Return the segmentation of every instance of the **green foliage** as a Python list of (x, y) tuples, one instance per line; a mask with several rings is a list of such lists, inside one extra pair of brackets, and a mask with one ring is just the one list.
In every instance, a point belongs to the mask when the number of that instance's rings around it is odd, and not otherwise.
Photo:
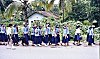
[(94, 29), (94, 35), (95, 33), (94, 38), (96, 40), (100, 40), (100, 27)]
[(91, 25), (91, 24), (88, 20), (84, 20), (83, 23), (85, 25)]

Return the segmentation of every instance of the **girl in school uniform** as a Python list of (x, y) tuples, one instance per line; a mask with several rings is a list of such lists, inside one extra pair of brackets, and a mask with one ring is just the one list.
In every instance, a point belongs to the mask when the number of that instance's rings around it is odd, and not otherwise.
[(35, 36), (34, 45), (37, 46), (41, 46), (40, 43), (40, 39), (39, 30), (40, 32), (39, 27), (36, 27), (35, 32)]
[(12, 24), (9, 24), (7, 31), (7, 33), (8, 45), (11, 41), (11, 36), (12, 32), (11, 34), (12, 30)]
[(1, 34), (2, 44), (5, 45), (5, 42), (7, 38), (6, 37), (6, 28), (4, 24), (2, 24), (1, 30)]
[(24, 40), (22, 42), (23, 47), (25, 42), (25, 46), (26, 44), (28, 47), (29, 44), (28, 39), (29, 41), (29, 36), (28, 35), (29, 31), (29, 27), (25, 24), (23, 30)]
[(81, 37), (81, 33), (80, 26), (78, 26), (75, 33), (77, 37), (76, 36), (77, 42), (77, 46), (78, 46), (82, 45), (80, 43)]
[(60, 37), (59, 33), (60, 31), (59, 26), (56, 26), (55, 30), (57, 37), (57, 41), (56, 39), (58, 46), (60, 42)]
[(44, 29), (44, 40), (45, 46), (48, 46), (48, 40), (49, 42), (48, 34), (49, 28), (48, 30), (48, 25), (46, 25), (46, 27)]
[(49, 42), (49, 46), (51, 43), (50, 44), (52, 37), (51, 30), (50, 23), (47, 28), (48, 28), (48, 36), (49, 40), (48, 38)]
[(19, 37), (18, 36), (18, 29), (17, 24), (15, 24), (12, 29), (12, 36), (13, 44), (14, 46), (18, 46)]
[(7, 50), (9, 48), (10, 49), (14, 49), (12, 50), (16, 49), (13, 44), (12, 36), (12, 32), (13, 28), (12, 30), (12, 24), (9, 24), (7, 31), (7, 38), (8, 40), (7, 47), (8, 45)]
[(32, 45), (34, 45), (35, 33), (36, 26), (33, 26), (31, 29), (31, 33)]
[[(75, 31), (74, 42), (73, 44), (76, 45), (77, 39), (77, 33)], [(76, 30), (79, 26), (78, 24), (76, 27)]]
[(93, 28), (91, 26), (88, 31), (89, 35), (88, 37), (88, 41), (87, 41), (89, 46), (92, 46), (92, 43), (94, 43), (93, 35), (94, 37)]
[(55, 26), (52, 33), (52, 37), (51, 44), (56, 46), (58, 42), (57, 37)]
[(39, 39), (39, 44), (42, 45), (43, 36), (42, 33), (42, 26), (39, 26), (39, 35), (40, 41)]
[(62, 41), (62, 45), (66, 45), (67, 41), (68, 43), (67, 36), (67, 31), (65, 25), (63, 28), (63, 34)]
[(68, 29), (69, 24), (68, 22), (66, 27), (67, 33), (67, 37), (68, 41), (67, 45), (69, 46), (70, 37), (69, 28)]

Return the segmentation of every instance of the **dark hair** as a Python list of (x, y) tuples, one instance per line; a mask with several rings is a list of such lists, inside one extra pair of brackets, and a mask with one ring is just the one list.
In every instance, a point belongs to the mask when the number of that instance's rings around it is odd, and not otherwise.
[(89, 27), (90, 30), (92, 27)]
[(11, 27), (12, 25), (13, 24), (9, 24), (8, 27)]
[(79, 25), (75, 27), (77, 28), (75, 29), (77, 29), (81, 26)]

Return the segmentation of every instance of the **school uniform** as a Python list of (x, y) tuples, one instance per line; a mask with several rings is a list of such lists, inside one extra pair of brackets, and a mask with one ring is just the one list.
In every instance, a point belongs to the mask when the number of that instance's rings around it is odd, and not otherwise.
[(67, 43), (68, 41), (66, 35), (67, 37), (67, 31), (65, 27), (63, 30), (63, 32), (62, 43)]
[(42, 42), (43, 37), (42, 34), (42, 30), (43, 29), (39, 28), (39, 44), (43, 43)]
[(57, 33), (56, 35), (55, 28), (52, 33), (52, 37), (51, 44), (57, 44), (58, 42), (57, 37)]
[(40, 40), (39, 29), (37, 27), (35, 30), (35, 37), (34, 44), (40, 44)]
[(69, 29), (70, 28), (66, 27), (67, 34), (68, 38), (67, 36), (68, 41), (70, 41), (70, 38)]
[(93, 29), (89, 29), (89, 34), (88, 43), (90, 46), (93, 42), (94, 43), (93, 35), (94, 37)]
[(34, 45), (35, 33), (35, 28), (34, 27), (30, 28), (32, 29), (31, 32), (31, 39)]
[(78, 28), (77, 28), (75, 33), (76, 37), (76, 40), (79, 41), (81, 40), (81, 35), (80, 37), (81, 33), (81, 30)]
[(5, 42), (6, 38), (6, 28), (2, 26), (1, 29), (1, 38), (2, 42)]
[(13, 27), (12, 30), (12, 39), (15, 46), (15, 42), (17, 45), (19, 40), (17, 28), (15, 27)]
[(52, 39), (51, 28), (50, 27), (46, 27), (48, 28), (48, 35), (49, 45)]
[(47, 46), (49, 40), (48, 35), (49, 28), (48, 30), (48, 28), (44, 28), (44, 34), (45, 34), (44, 38), (44, 42)]
[(57, 37), (57, 43), (61, 42), (60, 41), (60, 37), (59, 33), (60, 29), (59, 28), (55, 28), (55, 31), (57, 35), (56, 39)]
[(12, 28), (8, 27), (7, 31), (7, 35), (8, 43), (10, 40), (12, 30)]
[(23, 29), (24, 37), (25, 38), (24, 43), (27, 45), (29, 45), (29, 41), (28, 43), (29, 38), (28, 34), (29, 32), (29, 28), (28, 27), (24, 27)]

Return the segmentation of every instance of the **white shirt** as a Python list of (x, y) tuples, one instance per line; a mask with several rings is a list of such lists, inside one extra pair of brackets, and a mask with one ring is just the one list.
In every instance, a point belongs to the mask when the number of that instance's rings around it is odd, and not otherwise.
[(31, 35), (35, 35), (35, 29), (33, 28), (31, 28)]
[(52, 36), (57, 36), (55, 30), (55, 28), (52, 33)]
[(6, 28), (5, 27), (1, 27), (1, 33), (6, 33)]
[(63, 30), (63, 36), (66, 36), (67, 34), (67, 32), (65, 28)]
[(89, 35), (94, 35), (93, 30), (94, 29), (90, 29), (89, 31)]
[(44, 34), (47, 35), (48, 35), (48, 31), (49, 29), (48, 28), (44, 28)]
[(7, 35), (10, 35), (11, 33), (11, 28), (9, 26), (7, 30)]
[(29, 30), (29, 28), (27, 27), (23, 27), (23, 32), (24, 34), (28, 34)]
[(51, 28), (50, 27), (46, 27), (48, 28), (48, 34), (51, 34)]
[(78, 29), (76, 29), (75, 35), (77, 35), (77, 33), (81, 33), (81, 31), (78, 27)]
[(14, 26), (13, 29), (13, 34), (18, 34), (17, 30)]
[(35, 36), (39, 36), (39, 29), (36, 28), (35, 31)]
[(69, 28), (67, 26), (66, 30), (67, 28), (67, 34), (69, 34)]

